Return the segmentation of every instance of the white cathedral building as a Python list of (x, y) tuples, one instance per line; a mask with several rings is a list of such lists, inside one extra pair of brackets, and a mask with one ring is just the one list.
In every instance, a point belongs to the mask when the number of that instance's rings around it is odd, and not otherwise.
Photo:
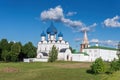
[(48, 58), (49, 53), (53, 46), (54, 45), (58, 51), (58, 60), (66, 60), (64, 61), (68, 60), (71, 60), (72, 56), (72, 54), (69, 48), (69, 43), (63, 39), (63, 35), (62, 32), (59, 32), (59, 34), (56, 28), (53, 24), (52, 22), (51, 24), (46, 31), (46, 33), (43, 31), (41, 34), (41, 40), (42, 41), (38, 42), (37, 53), (37, 58)]
[(58, 60), (71, 61), (77, 61), (88, 62), (92, 62), (96, 60), (96, 59), (100, 57), (105, 61), (113, 61), (114, 59), (118, 59), (117, 54), (117, 49), (113, 48), (106, 47), (102, 46), (99, 46), (98, 43), (94, 46), (90, 46), (89, 43), (88, 36), (87, 38), (87, 33), (88, 32), (84, 31), (84, 36), (81, 44), (80, 45), (80, 51), (79, 53), (75, 53), (73, 54), (69, 48), (69, 43), (63, 39), (63, 35), (62, 32), (58, 32), (56, 28), (53, 24), (52, 22), (51, 24), (47, 29), (45, 34), (44, 30), (41, 34), (41, 41), (38, 42), (37, 50), (37, 54), (36, 58), (34, 58), (24, 59), (24, 62), (28, 62), (33, 61), (33, 62), (38, 61), (43, 62), (47, 62), (49, 57), (49, 53), (51, 50), (53, 46), (54, 45), (58, 50)]

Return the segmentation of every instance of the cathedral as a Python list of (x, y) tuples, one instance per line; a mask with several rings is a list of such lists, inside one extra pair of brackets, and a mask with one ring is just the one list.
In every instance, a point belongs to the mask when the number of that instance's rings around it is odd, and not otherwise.
[(118, 59), (117, 53), (117, 49), (103, 46), (99, 46), (97, 42), (94, 46), (88, 45), (90, 44), (87, 36), (87, 31), (84, 31), (84, 34), (82, 42), (80, 45), (80, 52), (76, 53), (73, 54), (69, 48), (69, 43), (63, 39), (63, 35), (62, 32), (58, 32), (58, 31), (52, 22), (48, 28), (47, 29), (45, 33), (44, 30), (41, 34), (41, 39), (38, 43), (37, 51), (37, 55), (36, 58), (32, 58), (24, 59), (24, 62), (37, 62), (35, 61), (40, 62), (47, 62), (49, 57), (49, 53), (54, 45), (58, 51), (58, 55), (57, 58), (58, 60), (69, 61), (77, 61), (88, 62), (92, 62), (96, 60), (96, 59), (100, 57), (105, 61), (110, 61), (108, 62), (115, 60), (113, 59)]
[(63, 35), (62, 32), (59, 32), (59, 34), (56, 28), (52, 22), (51, 24), (47, 29), (45, 34), (44, 30), (41, 34), (41, 41), (38, 42), (37, 53), (37, 58), (39, 59), (48, 58), (49, 57), (49, 53), (53, 46), (54, 45), (58, 51), (58, 60), (63, 60), (67, 61), (71, 60), (71, 56), (72, 54), (69, 48), (69, 43), (63, 39)]

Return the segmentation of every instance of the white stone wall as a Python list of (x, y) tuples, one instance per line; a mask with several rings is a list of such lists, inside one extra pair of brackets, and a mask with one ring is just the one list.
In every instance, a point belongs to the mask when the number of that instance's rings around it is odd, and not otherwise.
[(116, 53), (118, 52), (114, 50), (100, 49), (83, 49), (83, 52), (87, 52), (87, 54), (88, 54), (91, 61), (96, 61), (94, 60), (100, 57), (105, 61), (110, 61), (114, 60), (114, 58), (118, 59)]
[(79, 61), (86, 62), (90, 62), (89, 57), (90, 56), (86, 56), (83, 54), (72, 54), (72, 61)]

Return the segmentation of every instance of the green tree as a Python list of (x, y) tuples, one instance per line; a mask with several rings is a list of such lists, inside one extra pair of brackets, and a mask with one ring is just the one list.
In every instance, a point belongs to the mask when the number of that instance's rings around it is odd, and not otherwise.
[(53, 45), (52, 49), (49, 53), (49, 57), (48, 62), (53, 62), (57, 60), (58, 51), (54, 45)]
[(10, 53), (6, 50), (3, 51), (1, 56), (2, 60), (8, 62), (6, 61), (10, 61)]
[(120, 65), (119, 61), (113, 60), (115, 61), (112, 61), (110, 65), (110, 70), (112, 74), (114, 72), (120, 70)]
[(15, 62), (18, 61), (18, 57), (21, 51), (21, 45), (18, 43), (14, 43), (11, 47), (10, 56), (11, 54), (11, 61)]
[(22, 53), (23, 53), (25, 58), (32, 58), (36, 56), (36, 47), (33, 46), (32, 42), (29, 42), (25, 44), (22, 48)]
[(3, 50), (7, 50), (8, 48), (8, 43), (7, 39), (2, 39), (0, 42), (0, 48)]
[(91, 71), (95, 74), (104, 73), (105, 71), (105, 65), (102, 59), (101, 58), (97, 58), (95, 61), (95, 62), (92, 63), (91, 67)]
[(1, 61), (1, 56), (4, 50), (8, 50), (8, 43), (7, 39), (2, 39), (0, 42), (0, 59)]
[(11, 50), (11, 46), (15, 43), (12, 41), (11, 40), (8, 44), (8, 50), (10, 53)]

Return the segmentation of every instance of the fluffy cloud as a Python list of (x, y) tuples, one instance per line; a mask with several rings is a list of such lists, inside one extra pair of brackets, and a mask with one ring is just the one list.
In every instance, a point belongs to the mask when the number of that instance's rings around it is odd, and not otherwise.
[[(44, 21), (49, 20), (58, 21), (63, 23), (71, 27), (80, 27), (84, 24), (83, 23), (79, 21), (75, 21), (65, 18), (63, 12), (63, 8), (62, 10), (61, 6), (58, 6), (54, 8), (50, 8), (50, 9), (46, 11), (46, 10), (41, 13), (41, 15), (40, 15), (42, 20)], [(71, 15), (76, 14), (71, 12), (67, 15)]]
[(120, 16), (116, 16), (112, 18), (106, 18), (108, 19), (104, 20), (103, 24), (108, 27), (120, 27), (120, 23), (119, 19), (120, 21)]
[(61, 7), (62, 6), (58, 6), (54, 8), (50, 8), (50, 9), (46, 11), (46, 10), (41, 13), (41, 18), (43, 21), (50, 20), (60, 21), (62, 17), (63, 19), (64, 15), (63, 17), (63, 11)]
[(97, 39), (93, 39), (89, 41), (92, 43), (98, 43), (100, 41)]
[(76, 12), (68, 12), (66, 16), (72, 16), (78, 13)]
[(83, 25), (83, 23), (79, 21), (73, 21), (69, 19), (63, 18), (61, 19), (62, 23), (63, 23), (74, 28), (78, 27), (82, 27)]
[(111, 46), (116, 47), (117, 46), (119, 41), (107, 40), (102, 40), (96, 39), (92, 39), (91, 38), (90, 43), (99, 43), (101, 45)]
[[(84, 23), (80, 21), (74, 20), (69, 19), (64, 17), (63, 8), (62, 10), (61, 6), (58, 6), (54, 8), (50, 8), (49, 10), (44, 10), (46, 11), (41, 12), (40, 16), (43, 22), (44, 21), (50, 20), (54, 21), (61, 22), (66, 25), (73, 28), (75, 32), (76, 29), (76, 32), (80, 32), (84, 30), (89, 31), (90, 31), (93, 26), (96, 26), (96, 23), (94, 23), (94, 24), (87, 27), (86, 27)], [(77, 13), (75, 12), (68, 12), (69, 13), (66, 15), (71, 16)]]
[(82, 32), (86, 31), (90, 31), (98, 24), (94, 23), (91, 25), (86, 27), (86, 26), (81, 27), (81, 28), (78, 30)]

